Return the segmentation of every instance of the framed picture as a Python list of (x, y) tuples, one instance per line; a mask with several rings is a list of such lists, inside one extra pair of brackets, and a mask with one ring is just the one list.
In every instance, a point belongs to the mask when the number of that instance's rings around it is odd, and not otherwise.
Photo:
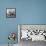
[(19, 43), (21, 40), (25, 40), (38, 41), (46, 41), (46, 24), (19, 24), (18, 27), (18, 35), (19, 41), (18, 39)]
[(16, 18), (16, 8), (6, 8), (6, 18)]

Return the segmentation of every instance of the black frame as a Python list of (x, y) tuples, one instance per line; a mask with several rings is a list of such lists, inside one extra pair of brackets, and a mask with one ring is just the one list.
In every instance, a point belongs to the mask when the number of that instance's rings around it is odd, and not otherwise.
[[(16, 18), (16, 8), (6, 8), (6, 18)], [(15, 15), (13, 16), (8, 16), (7, 14), (7, 10), (10, 9), (15, 9)]]

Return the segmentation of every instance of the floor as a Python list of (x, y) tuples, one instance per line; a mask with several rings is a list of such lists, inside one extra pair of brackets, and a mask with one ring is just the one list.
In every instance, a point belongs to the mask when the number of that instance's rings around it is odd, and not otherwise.
[(26, 41), (22, 40), (21, 39), (20, 46), (46, 46), (46, 42), (44, 41), (36, 41), (32, 42), (31, 40)]
[[(36, 41), (32, 42), (31, 40), (25, 41), (26, 40), (21, 40), (19, 44), (15, 44), (14, 46), (46, 46), (46, 42), (44, 41)], [(9, 46), (6, 44), (0, 44), (0, 46)], [(11, 45), (10, 44), (10, 46), (11, 46)]]
[[(0, 46), (8, 46), (8, 44), (0, 44)], [(9, 45), (12, 46), (18, 46), (18, 44), (14, 44), (16, 45)]]

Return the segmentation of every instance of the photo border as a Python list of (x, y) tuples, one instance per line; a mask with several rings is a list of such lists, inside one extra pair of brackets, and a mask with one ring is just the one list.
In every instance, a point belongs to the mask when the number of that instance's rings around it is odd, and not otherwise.
[[(16, 18), (16, 8), (6, 8), (6, 18)], [(15, 9), (15, 13), (14, 17), (8, 17), (7, 13), (7, 9)]]

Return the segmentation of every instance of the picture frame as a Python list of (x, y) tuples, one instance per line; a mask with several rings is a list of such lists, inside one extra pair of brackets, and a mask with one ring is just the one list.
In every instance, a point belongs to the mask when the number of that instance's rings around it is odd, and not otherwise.
[(6, 8), (6, 18), (16, 18), (16, 8)]
[[(37, 41), (46, 41), (46, 24), (18, 24), (18, 39), (19, 37), (18, 41), (20, 42), (21, 40), (25, 40), (28, 41), (26, 40)], [(24, 32), (27, 31), (28, 29), (28, 32), (26, 34), (27, 38), (25, 38), (25, 36)], [(22, 34), (23, 29), (24, 31)], [(31, 35), (31, 33), (32, 33), (32, 34)], [(24, 35), (23, 36), (23, 34), (24, 34)], [(27, 36), (27, 34), (28, 34), (28, 35)], [(39, 35), (39, 36), (38, 37), (38, 35)]]

